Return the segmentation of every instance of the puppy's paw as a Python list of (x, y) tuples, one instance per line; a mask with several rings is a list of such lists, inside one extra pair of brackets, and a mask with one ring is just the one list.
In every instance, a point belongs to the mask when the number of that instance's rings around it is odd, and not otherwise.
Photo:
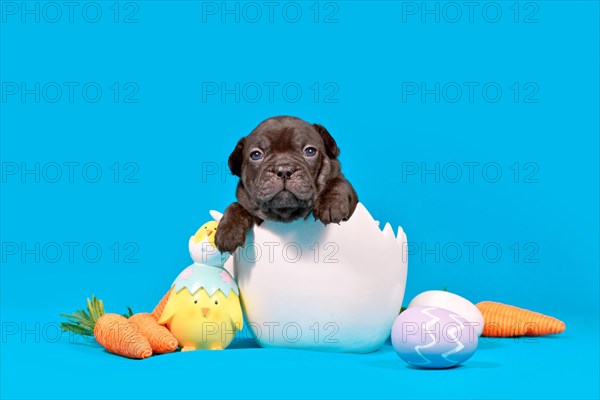
[(336, 223), (349, 219), (353, 210), (352, 202), (348, 195), (326, 195), (318, 199), (313, 210), (313, 215), (315, 219), (319, 219), (323, 224)]
[(239, 247), (244, 245), (247, 231), (243, 226), (232, 224), (224, 224), (220, 223), (215, 235), (215, 243), (219, 251), (232, 253)]

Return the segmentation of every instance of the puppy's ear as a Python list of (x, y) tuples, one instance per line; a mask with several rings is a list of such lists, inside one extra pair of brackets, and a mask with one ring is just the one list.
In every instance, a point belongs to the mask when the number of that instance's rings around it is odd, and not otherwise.
[(243, 153), (245, 138), (241, 138), (238, 142), (235, 148), (229, 157), (228, 161), (228, 165), (230, 169), (232, 174), (236, 176), (241, 177), (241, 169), (243, 161)]
[(324, 143), (326, 151), (326, 155), (331, 159), (335, 159), (340, 155), (340, 151), (334, 139), (330, 134), (325, 127), (319, 124), (312, 124), (320, 135)]

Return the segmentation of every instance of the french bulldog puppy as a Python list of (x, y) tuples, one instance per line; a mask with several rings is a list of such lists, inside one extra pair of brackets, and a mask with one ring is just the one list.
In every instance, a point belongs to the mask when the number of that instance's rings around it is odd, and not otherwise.
[(301, 218), (306, 218), (311, 214), (324, 224), (337, 223), (350, 219), (358, 202), (358, 197), (352, 186), (341, 173), (341, 165), (337, 158), (340, 152), (334, 139), (324, 127), (318, 124), (311, 124), (293, 116), (278, 116), (263, 121), (247, 136), (240, 139), (227, 162), (232, 173), (240, 178), (236, 192), (237, 201), (227, 207), (216, 231), (215, 242), (218, 249), (222, 252), (232, 252), (244, 244), (247, 233), (255, 223), (259, 224), (265, 220), (288, 222)]

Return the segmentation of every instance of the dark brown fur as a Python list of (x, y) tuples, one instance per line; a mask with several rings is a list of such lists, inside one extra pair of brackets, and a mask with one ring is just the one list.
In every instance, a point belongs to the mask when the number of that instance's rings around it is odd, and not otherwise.
[[(307, 218), (311, 213), (324, 224), (337, 223), (349, 219), (354, 211), (358, 201), (357, 195), (350, 183), (342, 175), (340, 162), (338, 161), (339, 149), (334, 139), (322, 125), (310, 124), (296, 117), (281, 116), (267, 119), (260, 124), (247, 136), (239, 140), (228, 161), (232, 173), (240, 178), (236, 192), (238, 201), (231, 204), (225, 211), (216, 234), (216, 244), (219, 250), (232, 252), (238, 247), (244, 244), (247, 233), (254, 223), (260, 224), (264, 220), (288, 222), (301, 218)], [(253, 151), (258, 151), (263, 154), (263, 158), (257, 161), (250, 158)], [(310, 157), (305, 154), (309, 146), (317, 150), (315, 156)]]

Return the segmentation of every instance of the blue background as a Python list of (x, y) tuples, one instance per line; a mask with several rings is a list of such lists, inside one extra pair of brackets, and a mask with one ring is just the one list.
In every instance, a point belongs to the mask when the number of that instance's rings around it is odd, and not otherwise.
[[(315, 24), (314, 2), (296, 2), (303, 16), (294, 24), (282, 17), (283, 1), (270, 23), (264, 7), (261, 20), (254, 22), (251, 8), (239, 17), (203, 14), (203, 3), (194, 1), (118, 3), (117, 24), (112, 2), (96, 2), (103, 14), (97, 23), (86, 22), (78, 7), (70, 23), (66, 8), (56, 24), (43, 19), (45, 2), (39, 3), (41, 17), (20, 14), (21, 3), (2, 2), (1, 44), (1, 158), (2, 162), (1, 219), (2, 260), (1, 269), (1, 397), (6, 398), (319, 397), (492, 398), (597, 398), (599, 282), (598, 3), (594, 1), (519, 3), (516, 23), (513, 2), (495, 2), (487, 17), (498, 7), (503, 11), (498, 23), (488, 22), (482, 14), (483, 1), (470, 22), (464, 5), (462, 18), (453, 24), (454, 10), (439, 2), (441, 16), (408, 13), (416, 3), (359, 1), (316, 4), (320, 12)], [(444, 371), (412, 370), (397, 357), (389, 345), (370, 355), (337, 354), (257, 348), (250, 340), (240, 340), (226, 351), (166, 355), (139, 362), (108, 354), (95, 344), (56, 333), (58, 314), (81, 308), (92, 293), (103, 299), (110, 311), (150, 311), (180, 270), (188, 264), (187, 239), (208, 218), (207, 209), (224, 209), (234, 198), (235, 179), (226, 173), (225, 163), (237, 140), (269, 115), (291, 114), (326, 126), (339, 143), (344, 172), (376, 219), (403, 226), (412, 244), (405, 303), (423, 290), (447, 288), (474, 301), (500, 300), (561, 318), (568, 326), (564, 335), (534, 339), (483, 340), (476, 355), (462, 367)], [(278, 83), (272, 102), (265, 90), (256, 102), (254, 92), (203, 98), (203, 82), (225, 82), (228, 88)], [(23, 82), (30, 88), (52, 82), (79, 82), (72, 102), (65, 93), (53, 104), (52, 84), (39, 98), (8, 93)], [(425, 82), (428, 89), (440, 83), (440, 96), (403, 96), (403, 82)], [(70, 183), (64, 166), (62, 179), (53, 184), (53, 164), (80, 162)], [(98, 102), (87, 102), (79, 90), (88, 82), (95, 82), (104, 90)], [(85, 181), (80, 169), (86, 162), (101, 166), (102, 176), (96, 184)], [(453, 83), (478, 82), (472, 102), (466, 92), (454, 103)], [(502, 89), (502, 98), (492, 103), (480, 90), (490, 81)], [(102, 257), (94, 263), (80, 252), (86, 242), (102, 249)], [(295, 102), (280, 91), (289, 81), (302, 88), (302, 97)], [(73, 258), (52, 253), (54, 242), (65, 251), (65, 242), (78, 242)], [(10, 167), (35, 167), (39, 163), (41, 177), (8, 173)], [(501, 180), (491, 183), (496, 173), (481, 173), (486, 163), (501, 169)], [(470, 183), (463, 163), (480, 163)], [(434, 169), (439, 162), (440, 176), (419, 174), (423, 168)], [(116, 81), (121, 91), (116, 103), (110, 86)], [(454, 182), (456, 164), (462, 165), (463, 177)], [(513, 82), (519, 82), (519, 99), (514, 98)], [(56, 17), (53, 9), (46, 7), (46, 20)], [(472, 257), (466, 254), (470, 242), (476, 247)], [(316, 100), (311, 86), (316, 82), (320, 90)], [(126, 102), (124, 96), (137, 87), (137, 93)], [(38, 244), (40, 252), (22, 253)], [(402, 173), (417, 165), (418, 174)], [(121, 171), (115, 182), (113, 163)], [(123, 21), (131, 13), (136, 21)]]

